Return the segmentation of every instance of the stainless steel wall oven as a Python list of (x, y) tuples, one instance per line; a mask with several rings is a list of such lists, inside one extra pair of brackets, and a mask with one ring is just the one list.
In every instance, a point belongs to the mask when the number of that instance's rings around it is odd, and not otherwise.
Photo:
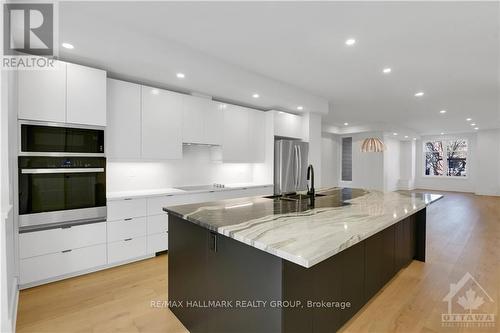
[(45, 125), (44, 124), (20, 123), (20, 150), (18, 160), (18, 177), (19, 211), (20, 231), (27, 230), (50, 228), (65, 224), (88, 223), (106, 220), (106, 160), (104, 156), (104, 130), (97, 128), (83, 128)]

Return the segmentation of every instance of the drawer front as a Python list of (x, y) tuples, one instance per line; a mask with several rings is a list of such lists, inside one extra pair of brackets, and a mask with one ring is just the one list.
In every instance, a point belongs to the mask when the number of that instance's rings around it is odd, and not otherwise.
[(148, 253), (152, 254), (163, 251), (168, 250), (168, 232), (165, 232), (161, 233), (152, 235), (148, 235)]
[(137, 198), (139, 199), (132, 198), (134, 199), (125, 199), (107, 202), (107, 220), (110, 221), (121, 220), (126, 218), (137, 217), (143, 217), (147, 215), (147, 199), (143, 198)]
[(168, 214), (165, 213), (160, 215), (148, 216), (148, 227), (147, 234), (149, 234), (147, 235), (160, 233), (168, 231)]
[(138, 237), (127, 240), (123, 240), (115, 242), (108, 243), (108, 263), (114, 263), (128, 260), (136, 258), (142, 256), (146, 255), (146, 237)]
[(101, 244), (93, 246), (72, 250), (68, 252), (59, 252), (20, 260), (20, 282), (23, 284), (42, 280), (101, 266), (106, 265), (106, 244)]
[(92, 245), (101, 244), (106, 243), (106, 222), (97, 223), (74, 226), (67, 228), (62, 228), (23, 233), (19, 234), (19, 244), (20, 258), (22, 259), (61, 251), (71, 249), (75, 249)]
[(121, 241), (128, 238), (133, 238), (146, 236), (146, 232), (147, 228), (146, 223), (146, 217), (141, 217), (137, 218), (131, 218), (117, 221), (107, 222), (107, 238), (108, 242)]

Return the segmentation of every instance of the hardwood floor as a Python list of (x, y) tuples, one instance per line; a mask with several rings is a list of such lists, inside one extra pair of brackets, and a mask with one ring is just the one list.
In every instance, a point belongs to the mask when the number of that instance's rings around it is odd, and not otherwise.
[[(498, 320), (500, 296), (500, 197), (490, 197), (459, 193), (446, 193), (444, 198), (428, 208), (427, 229), (427, 263), (414, 261), (389, 282), (363, 309), (342, 328), (343, 332), (500, 332), (500, 324)], [(167, 254), (155, 258), (22, 291), (20, 295), (17, 325), (17, 332), (188, 332), (167, 308), (156, 308), (151, 306), (151, 301), (162, 301), (167, 299)], [(447, 304), (442, 300), (449, 291), (450, 284), (458, 282), (466, 272), (470, 272), (495, 302), (491, 302), (483, 295), (484, 303), (477, 312), (495, 314), (497, 322), (494, 328), (460, 327), (441, 327), (441, 314), (447, 312)]]

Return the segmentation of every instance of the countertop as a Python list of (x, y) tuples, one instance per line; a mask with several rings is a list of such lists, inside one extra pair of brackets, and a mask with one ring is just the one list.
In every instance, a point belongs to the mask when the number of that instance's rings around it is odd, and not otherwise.
[(308, 199), (298, 202), (258, 197), (241, 198), (204, 203), (165, 207), (164, 211), (249, 245), (308, 268), (371, 236), (424, 208), (431, 203), (440, 199), (441, 195), (426, 193), (394, 192), (384, 192), (360, 189), (336, 188), (316, 191), (326, 196), (316, 197), (314, 209), (308, 206)]
[(143, 198), (165, 195), (178, 195), (199, 193), (203, 193), (225, 191), (237, 190), (241, 189), (274, 186), (270, 184), (240, 183), (236, 183), (232, 184), (225, 184), (225, 188), (217, 188), (193, 190), (183, 190), (175, 188), (152, 189), (144, 190), (125, 191), (121, 191), (107, 192), (107, 200), (118, 200), (126, 198)]

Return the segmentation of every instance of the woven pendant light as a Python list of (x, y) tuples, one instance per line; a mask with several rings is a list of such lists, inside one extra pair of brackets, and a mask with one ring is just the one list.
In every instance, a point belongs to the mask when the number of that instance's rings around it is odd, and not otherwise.
[(364, 152), (383, 152), (385, 149), (384, 143), (378, 138), (366, 138), (363, 142), (361, 147), (361, 151)]

